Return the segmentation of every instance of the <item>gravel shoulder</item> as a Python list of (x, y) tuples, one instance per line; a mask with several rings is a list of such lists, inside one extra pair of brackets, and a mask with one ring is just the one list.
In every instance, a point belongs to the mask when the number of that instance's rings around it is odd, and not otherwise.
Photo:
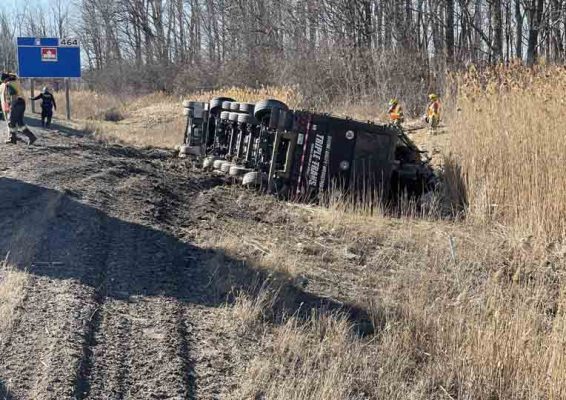
[[(120, 398), (213, 398), (199, 390), (195, 361), (203, 351), (196, 348), (195, 338), (202, 319), (213, 318), (214, 313), (205, 311), (220, 306), (219, 297), (204, 290), (209, 274), (201, 267), (211, 255), (175, 234), (179, 226), (196, 223), (209, 212), (204, 204), (192, 209), (193, 199), (220, 183), (216, 178), (197, 175), (189, 164), (173, 158), (171, 152), (156, 149), (142, 150), (102, 143), (67, 131), (49, 132), (35, 128), (40, 138), (34, 147), (0, 145), (0, 254), (7, 257), (7, 265), (27, 273), (21, 301), (13, 311), (13, 322), (0, 332), (0, 394), (9, 399)], [(215, 385), (222, 386), (222, 376), (217, 376)]]
[[(374, 327), (363, 300), (376, 296), (380, 275), (368, 267), (373, 254), (384, 254), (386, 240), (372, 230), (358, 237), (336, 228), (345, 223), (324, 222), (327, 216), (342, 218), (307, 206), (289, 204), (233, 186), (194, 167), (189, 160), (176, 159), (171, 151), (153, 148), (143, 149), (100, 142), (80, 132), (62, 127), (58, 132), (36, 129), (39, 139), (35, 147), (0, 145), (0, 255), (8, 261), (0, 270), (0, 287), (10, 285), (8, 269), (26, 275), (7, 290), (0, 290), (0, 310), (10, 316), (10, 324), (0, 324), (0, 399), (235, 399), (252, 378), (247, 369), (290, 317), (308, 322), (315, 315), (338, 312), (345, 317), (360, 337), (372, 335)], [(393, 232), (399, 229), (393, 221), (377, 230)], [(3, 293), (18, 293), (9, 299), (2, 299)], [(277, 296), (265, 298), (266, 288)]]

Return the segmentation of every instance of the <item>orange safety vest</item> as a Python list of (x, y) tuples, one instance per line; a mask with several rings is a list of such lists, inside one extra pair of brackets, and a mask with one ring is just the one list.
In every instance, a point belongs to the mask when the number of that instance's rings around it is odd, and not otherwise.
[(392, 121), (395, 121), (403, 119), (403, 112), (401, 107), (400, 104), (396, 104), (396, 105), (391, 106), (389, 110), (389, 116)]
[(434, 117), (439, 118), (440, 116), (440, 111), (441, 105), (440, 100), (436, 100), (429, 104), (427, 111), (427, 116), (430, 118)]

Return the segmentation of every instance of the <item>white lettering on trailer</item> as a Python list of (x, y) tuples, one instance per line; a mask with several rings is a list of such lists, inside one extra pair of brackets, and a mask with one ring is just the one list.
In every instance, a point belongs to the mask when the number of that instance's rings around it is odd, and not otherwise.
[(329, 158), (331, 149), (332, 141), (332, 137), (328, 135), (327, 141), (322, 170), (320, 183), (319, 184), (319, 190), (322, 191), (325, 189), (325, 186), (327, 178), (327, 174), (329, 162)]
[(317, 135), (315, 143), (315, 154), (317, 154), (319, 158), (320, 159), (322, 155), (324, 141), (324, 137), (320, 136), (322, 135)]
[(313, 161), (314, 151), (314, 146), (311, 146), (309, 149), (309, 156), (307, 164), (307, 171), (306, 171), (308, 182), (308, 183), (306, 184), (311, 185), (311, 174)]
[(311, 158), (311, 162), (309, 168), (309, 186), (317, 186), (322, 158), (322, 153), (324, 145), (324, 135), (317, 134), (313, 148), (314, 150)]
[(311, 164), (311, 169), (309, 179), (309, 185), (315, 187), (317, 186), (317, 172), (318, 172), (320, 168), (320, 164), (318, 161), (314, 160)]

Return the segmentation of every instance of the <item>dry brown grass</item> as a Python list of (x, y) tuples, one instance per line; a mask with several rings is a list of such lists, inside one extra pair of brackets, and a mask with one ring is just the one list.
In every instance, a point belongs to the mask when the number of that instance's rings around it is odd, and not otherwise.
[[(563, 351), (563, 339), (565, 331), (564, 297), (559, 288), (545, 285), (546, 274), (557, 276), (546, 270), (538, 271), (521, 265), (513, 259), (503, 258), (496, 247), (478, 257), (473, 254), (478, 243), (457, 240), (458, 261), (454, 262), (448, 250), (448, 239), (443, 243), (432, 243), (424, 238), (391, 239), (369, 267), (374, 273), (360, 276), (360, 285), (379, 289), (371, 298), (361, 297), (352, 299), (362, 303), (371, 302), (368, 306), (381, 330), (370, 340), (362, 340), (353, 336), (339, 316), (327, 316), (310, 324), (296, 326), (292, 321), (284, 328), (276, 328), (273, 338), (265, 344), (265, 352), (252, 361), (243, 388), (268, 394), (267, 398), (326, 399), (348, 398), (363, 393), (370, 398), (442, 398), (446, 396), (457, 398), (562, 398), (566, 393), (566, 362)], [(486, 262), (493, 263), (483, 270), (473, 270)], [(516, 264), (507, 270), (503, 265), (506, 261)]]
[(472, 69), (466, 74), (457, 78), (460, 88), (457, 104), (461, 111), (454, 114), (448, 122), (452, 136), (451, 144), (453, 153), (462, 170), (469, 204), (467, 214), (470, 218), (497, 222), (516, 227), (516, 232), (526, 240), (533, 237), (548, 244), (566, 239), (566, 175), (563, 168), (566, 163), (566, 68), (545, 66), (529, 69), (519, 66), (507, 67), (482, 72)]
[[(121, 107), (127, 100), (116, 96), (96, 93), (98, 92), (83, 90), (79, 91), (71, 91), (70, 94), (72, 118), (79, 120), (88, 119), (102, 114), (109, 109)], [(64, 91), (55, 92), (55, 95), (58, 107), (54, 117), (62, 119), (66, 118), (66, 99)]]
[[(242, 366), (232, 398), (255, 399), (495, 399), (563, 399), (566, 395), (566, 356), (564, 351), (566, 332), (566, 293), (564, 283), (566, 264), (566, 246), (535, 254), (527, 243), (516, 241), (511, 231), (502, 227), (476, 223), (372, 217), (337, 210), (297, 205), (281, 209), (265, 223), (240, 218), (224, 224), (217, 245), (233, 257), (265, 270), (282, 272), (291, 276), (291, 282), (299, 282), (296, 277), (305, 277), (306, 291), (344, 302), (346, 311), (350, 302), (368, 310), (377, 330), (369, 337), (357, 337), (344, 313), (318, 311), (307, 321), (288, 315), (280, 325), (262, 317), (271, 314), (275, 296), (287, 296), (289, 292), (272, 290), (269, 285), (261, 292), (240, 293), (229, 318), (236, 326), (248, 326), (247, 332), (262, 332), (255, 356)], [(254, 203), (257, 199), (242, 199)]]
[[(260, 347), (251, 360), (242, 360), (233, 399), (561, 399), (566, 398), (566, 246), (564, 242), (566, 195), (563, 170), (565, 149), (564, 130), (566, 76), (563, 70), (550, 68), (531, 71), (516, 68), (463, 77), (459, 101), (461, 111), (447, 120), (452, 136), (452, 160), (462, 171), (451, 180), (463, 186), (450, 186), (454, 195), (463, 190), (468, 196), (467, 219), (455, 222), (413, 218), (391, 219), (364, 209), (353, 214), (350, 205), (335, 201), (330, 208), (258, 204), (257, 198), (243, 199), (237, 214), (244, 213), (248, 206), (271, 210), (269, 220), (226, 216), (218, 220), (218, 240), (206, 244), (258, 268), (288, 275), (292, 284), (307, 282), (305, 291), (340, 301), (361, 307), (370, 313), (377, 332), (369, 337), (357, 337), (344, 313), (317, 311), (306, 321), (290, 314), (275, 324), (270, 316), (279, 296), (290, 295), (267, 281), (261, 290), (238, 290), (235, 301), (226, 306), (229, 321), (223, 329), (236, 325), (241, 336), (251, 335)], [(163, 146), (176, 143), (181, 131), (160, 128), (181, 118), (179, 100), (159, 96), (142, 99), (131, 105), (130, 117), (122, 122), (103, 124), (105, 134), (127, 142)], [(256, 101), (258, 93), (237, 97), (241, 101)], [(237, 277), (224, 276), (223, 285), (233, 285)], [(221, 93), (202, 93), (191, 98), (208, 98)], [(283, 97), (276, 94), (259, 97)]]
[(368, 121), (376, 123), (386, 123), (390, 121), (387, 113), (388, 105), (375, 102), (363, 102), (365, 103), (347, 102), (348, 101), (333, 105), (331, 107), (323, 105), (317, 108), (317, 111), (324, 112), (328, 112), (334, 115), (347, 118), (351, 118), (362, 121)]
[(296, 88), (290, 87), (272, 87), (268, 86), (257, 89), (233, 87), (220, 89), (213, 91), (203, 91), (195, 93), (190, 93), (183, 97), (197, 101), (208, 101), (215, 97), (229, 97), (234, 99), (239, 102), (250, 102), (254, 103), (269, 98), (277, 99), (285, 103), (291, 108), (297, 108), (303, 106), (303, 96)]
[(311, 399), (348, 399), (357, 394), (362, 394), (361, 386), (375, 378), (376, 373), (367, 362), (369, 354), (364, 354), (366, 346), (352, 339), (348, 322), (339, 316), (315, 316), (306, 324), (293, 318), (282, 326), (276, 328), (263, 344), (262, 354), (253, 359), (245, 371), (245, 380), (239, 389), (230, 397), (236, 399), (255, 399), (259, 398), (272, 399), (306, 400)]
[(86, 122), (90, 131), (94, 131), (99, 138), (141, 147), (147, 146), (165, 148), (173, 148), (182, 142), (185, 119), (182, 115), (181, 100), (162, 94), (152, 94), (123, 104), (118, 110), (124, 119), (116, 122), (96, 120)]
[[(134, 99), (121, 99), (107, 95), (101, 95), (90, 92), (72, 92), (73, 110), (73, 118), (78, 120), (79, 128), (95, 134), (100, 139), (143, 147), (148, 146), (167, 148), (173, 148), (182, 142), (186, 119), (182, 114), (182, 102), (183, 98), (199, 101), (207, 101), (214, 97), (225, 96), (230, 97), (242, 102), (255, 102), (267, 98), (276, 98), (285, 102), (292, 107), (298, 107), (302, 102), (302, 96), (292, 88), (285, 88), (265, 87), (260, 89), (240, 88), (233, 87), (214, 91), (207, 91), (188, 94), (183, 97), (178, 97), (157, 93)], [(60, 106), (59, 117), (64, 118), (64, 101)], [(109, 121), (110, 117), (119, 116), (120, 121)]]

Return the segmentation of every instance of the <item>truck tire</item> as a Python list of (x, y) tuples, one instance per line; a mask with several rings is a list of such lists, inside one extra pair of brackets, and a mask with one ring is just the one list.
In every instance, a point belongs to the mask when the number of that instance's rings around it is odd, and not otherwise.
[(223, 101), (222, 104), (222, 110), (225, 111), (230, 111), (231, 109), (231, 105), (232, 101)]
[(223, 120), (229, 120), (229, 118), (230, 112), (228, 111), (222, 111), (220, 115), (220, 119)]
[(218, 110), (222, 108), (223, 104), (223, 102), (230, 102), (235, 101), (234, 99), (227, 97), (216, 97), (211, 100), (209, 104), (209, 108), (211, 112), (217, 111)]
[(213, 169), (218, 170), (222, 167), (220, 166), (226, 161), (224, 160), (218, 159), (213, 161)]
[(237, 112), (230, 112), (228, 117), (229, 121), (236, 122), (238, 121), (238, 118), (240, 114)]
[(203, 169), (208, 170), (213, 168), (214, 163), (217, 159), (214, 157), (206, 157), (203, 161)]
[(223, 173), (228, 173), (230, 169), (233, 164), (232, 163), (228, 161), (224, 161), (221, 165), (220, 167), (220, 171)]
[(238, 116), (238, 122), (240, 123), (244, 123), (254, 125), (259, 125), (259, 121), (251, 114), (244, 114), (240, 113)]
[(239, 111), (243, 113), (252, 114), (253, 116), (254, 112), (255, 104), (249, 103), (240, 103), (239, 110)]
[(242, 166), (236, 165), (232, 165), (229, 170), (229, 175), (235, 177), (241, 176), (246, 174), (247, 173), (251, 172), (251, 170)]
[(240, 110), (240, 103), (238, 102), (232, 102), (230, 105), (230, 111), (237, 112)]
[(273, 109), (280, 109), (285, 111), (289, 110), (288, 106), (282, 102), (274, 99), (268, 99), (259, 102), (255, 106), (254, 111), (254, 115), (256, 119), (260, 121), (266, 116), (270, 114)]
[(261, 175), (260, 173), (256, 171), (252, 171), (247, 173), (243, 176), (242, 183), (245, 186), (257, 186), (261, 185), (262, 181)]
[(188, 155), (193, 155), (197, 156), (201, 154), (201, 150), (200, 146), (190, 146), (185, 144), (180, 146), (179, 153), (179, 157), (184, 158)]

